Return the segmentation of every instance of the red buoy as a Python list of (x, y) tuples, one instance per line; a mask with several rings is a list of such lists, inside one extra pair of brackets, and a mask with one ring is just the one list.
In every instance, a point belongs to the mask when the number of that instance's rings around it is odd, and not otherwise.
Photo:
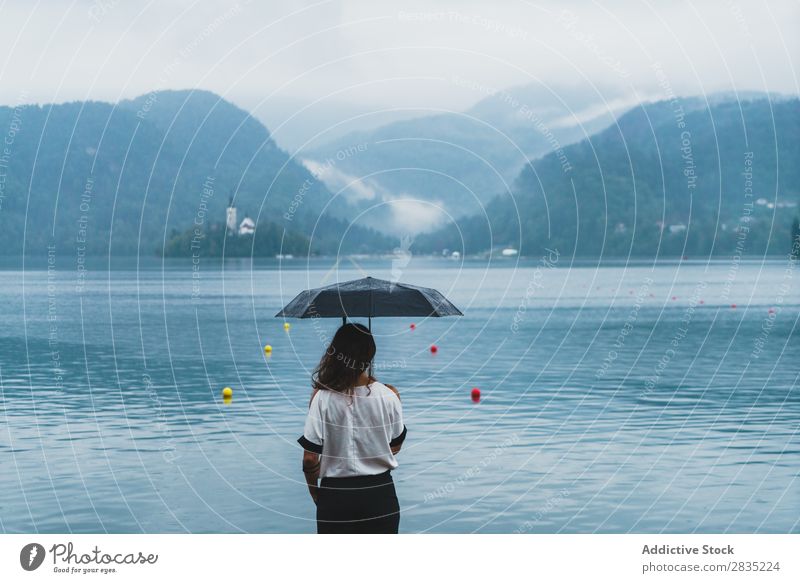
[(773, 308), (769, 308), (768, 313), (773, 314), (771, 313), (775, 313), (775, 309)]
[(481, 392), (477, 387), (474, 387), (471, 392), (471, 397), (474, 402), (478, 402), (480, 400)]
[(431, 353), (437, 353), (438, 349), (439, 348), (435, 345), (431, 345), (430, 350)]
[(702, 304), (700, 305), (704, 304), (704, 300), (700, 299), (702, 300), (699, 300), (699, 304)]
[(414, 330), (416, 327), (415, 323), (411, 323), (409, 327), (410, 327), (410, 329)]
[(738, 304), (733, 303), (735, 304), (731, 304), (731, 309), (736, 309), (737, 305)]

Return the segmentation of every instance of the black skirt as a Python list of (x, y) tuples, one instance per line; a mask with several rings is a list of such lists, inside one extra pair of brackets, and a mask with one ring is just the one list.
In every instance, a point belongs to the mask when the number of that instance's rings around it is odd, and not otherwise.
[(396, 534), (399, 528), (400, 512), (399, 505), (390, 470), (378, 475), (335, 478), (322, 478), (318, 491), (317, 508), (317, 532), (321, 534), (342, 533), (350, 534), (367, 533), (377, 533)]

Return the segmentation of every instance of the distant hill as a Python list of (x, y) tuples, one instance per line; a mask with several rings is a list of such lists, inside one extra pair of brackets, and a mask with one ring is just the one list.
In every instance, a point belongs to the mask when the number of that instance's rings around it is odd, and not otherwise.
[[(636, 106), (614, 122), (607, 110), (594, 108), (592, 97), (571, 97), (576, 116), (565, 114), (563, 104), (546, 99), (546, 90), (534, 86), (491, 95), (465, 114), (446, 114), (398, 123), (339, 141), (309, 170), (275, 145), (267, 129), (251, 115), (211, 93), (200, 91), (161, 91), (117, 104), (90, 102), (0, 109), (0, 255), (45, 254), (51, 244), (68, 256), (152, 253), (184, 254), (196, 226), (207, 233), (205, 252), (218, 255), (223, 241), (230, 254), (376, 252), (390, 251), (397, 243), (382, 232), (414, 233), (431, 215), (431, 204), (441, 204), (458, 224), (415, 238), (413, 252), (462, 249), (470, 254), (508, 245), (534, 256), (547, 246), (585, 256), (699, 255), (731, 252), (739, 246), (744, 254), (786, 252), (799, 197), (798, 100), (753, 94), (740, 103), (725, 95)], [(248, 215), (259, 224), (255, 241), (226, 239), (219, 228), (231, 195), (241, 219)], [(350, 184), (345, 197), (337, 197), (320, 179), (371, 169), (379, 183)], [(596, 124), (606, 128), (568, 146)], [(398, 205), (397, 199), (407, 195), (411, 204)], [(744, 173), (751, 168), (753, 182), (749, 186)], [(536, 151), (547, 153), (529, 163)], [(363, 227), (372, 223), (381, 233)], [(357, 213), (375, 206), (361, 218)]]
[(345, 250), (390, 249), (393, 243), (377, 233), (328, 216), (319, 221), (322, 208), (332, 197), (326, 187), (274, 143), (265, 127), (248, 113), (206, 91), (161, 91), (117, 104), (90, 102), (40, 106), (0, 107), (0, 131), (11, 138), (1, 164), (5, 180), (0, 195), (0, 254), (43, 254), (50, 243), (90, 255), (157, 253), (175, 231), (224, 220), (229, 198), (233, 197), (241, 218), (247, 213), (261, 225), (304, 238), (315, 232), (310, 244), (313, 253), (335, 253), (346, 231)]
[(585, 140), (565, 148), (561, 157), (551, 153), (525, 167), (517, 179), (512, 194), (502, 194), (487, 204), (484, 215), (469, 217), (414, 242), (417, 250), (453, 249), (476, 253), (507, 246), (518, 248), (526, 255), (537, 256), (547, 247), (583, 257), (681, 255), (788, 253), (790, 246), (792, 225), (800, 195), (800, 100), (783, 98), (734, 101), (716, 100), (707, 108), (694, 99), (641, 105), (620, 118), (618, 123)]
[[(487, 96), (465, 112), (444, 112), (391, 123), (370, 131), (353, 132), (314, 149), (299, 154), (312, 169), (328, 160), (333, 162), (322, 177), (334, 192), (342, 191), (343, 198), (354, 208), (360, 210), (387, 202), (371, 212), (372, 220), (386, 228), (401, 232), (425, 230), (448, 215), (461, 216), (476, 212), (494, 196), (508, 190), (525, 163), (583, 138), (611, 124), (615, 115), (637, 104), (617, 93), (606, 90), (604, 96), (567, 88), (555, 90), (539, 83), (503, 90), (472, 86), (465, 88)], [(445, 211), (436, 217), (431, 206), (410, 204), (394, 207), (392, 201), (407, 198), (417, 199), (438, 205)], [(401, 216), (406, 211), (416, 211), (418, 216)]]

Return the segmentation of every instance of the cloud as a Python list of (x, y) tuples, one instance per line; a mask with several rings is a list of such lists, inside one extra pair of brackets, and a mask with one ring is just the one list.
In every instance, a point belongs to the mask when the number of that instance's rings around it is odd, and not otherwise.
[(346, 203), (356, 208), (366, 209), (366, 214), (361, 217), (366, 225), (396, 234), (416, 234), (434, 229), (442, 224), (448, 217), (442, 202), (422, 200), (407, 194), (396, 195), (374, 182), (345, 173), (330, 163), (305, 158), (300, 161), (310, 172), (320, 180), (334, 193), (343, 197)]
[(392, 221), (392, 229), (399, 233), (409, 233), (413, 235), (423, 232), (430, 231), (444, 223), (449, 218), (442, 205), (434, 201), (425, 201), (411, 197), (397, 197), (397, 198), (385, 200), (391, 211)]
[(571, 112), (567, 115), (556, 118), (547, 124), (552, 128), (563, 128), (576, 126), (610, 114), (616, 116), (643, 102), (654, 101), (664, 98), (664, 95), (654, 94), (648, 95), (632, 95), (608, 100), (588, 107), (581, 110)]
[(331, 162), (321, 162), (306, 158), (299, 161), (315, 176), (325, 184), (331, 192), (341, 194), (347, 202), (352, 204), (365, 200), (372, 200), (378, 197), (379, 186), (371, 182), (344, 172), (335, 167)]
[[(309, 120), (306, 137), (333, 127), (345, 120), (378, 111), (439, 108), (464, 111), (478, 100), (475, 92), (451, 82), (454, 76), (499, 89), (538, 81), (554, 88), (579, 85), (589, 91), (598, 84), (611, 84), (644, 96), (660, 89), (652, 64), (658, 63), (676, 93), (683, 95), (729, 90), (754, 90), (798, 94), (795, 59), (800, 52), (800, 38), (794, 30), (800, 17), (800, 4), (791, 0), (737, 0), (694, 3), (644, 3), (633, 0), (559, 2), (555, 1), (487, 3), (474, 0), (408, 1), (401, 4), (387, 0), (290, 1), (210, 0), (192, 3), (180, 0), (140, 3), (105, 0), (35, 3), (24, 0), (7, 0), (0, 8), (0, 103), (12, 104), (23, 93), (35, 103), (92, 99), (114, 101), (162, 88), (204, 88), (258, 113), (268, 126), (279, 128), (292, 116), (304, 117), (303, 108), (319, 99), (319, 119)], [(292, 134), (277, 132), (296, 147)]]

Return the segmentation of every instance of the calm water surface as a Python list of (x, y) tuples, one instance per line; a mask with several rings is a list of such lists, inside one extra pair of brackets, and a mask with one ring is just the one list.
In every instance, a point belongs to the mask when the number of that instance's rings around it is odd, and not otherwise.
[[(419, 321), (412, 332), (406, 319), (376, 319), (378, 377), (401, 388), (409, 434), (395, 478), (402, 509), (402, 532), (800, 532), (800, 402), (799, 275), (786, 261), (643, 265), (570, 265), (563, 259), (552, 264), (534, 261), (485, 264), (413, 259), (401, 280), (440, 289), (466, 313), (464, 318)], [(202, 264), (194, 278), (191, 263), (152, 264), (89, 272), (82, 290), (72, 261), (58, 259), (55, 271), (38, 265), (0, 270), (0, 528), (5, 532), (314, 532), (314, 511), (300, 469), (299, 437), (310, 392), (309, 376), (338, 320), (295, 321), (287, 334), (273, 315), (301, 289), (362, 276), (349, 260), (331, 273), (329, 262)], [(390, 278), (391, 260), (361, 262), (372, 276)], [(226, 405), (219, 396), (224, 385), (234, 388), (234, 400)], [(482, 389), (481, 403), (469, 400), (472, 386)], [(267, 342), (275, 348), (270, 358), (262, 352)]]

